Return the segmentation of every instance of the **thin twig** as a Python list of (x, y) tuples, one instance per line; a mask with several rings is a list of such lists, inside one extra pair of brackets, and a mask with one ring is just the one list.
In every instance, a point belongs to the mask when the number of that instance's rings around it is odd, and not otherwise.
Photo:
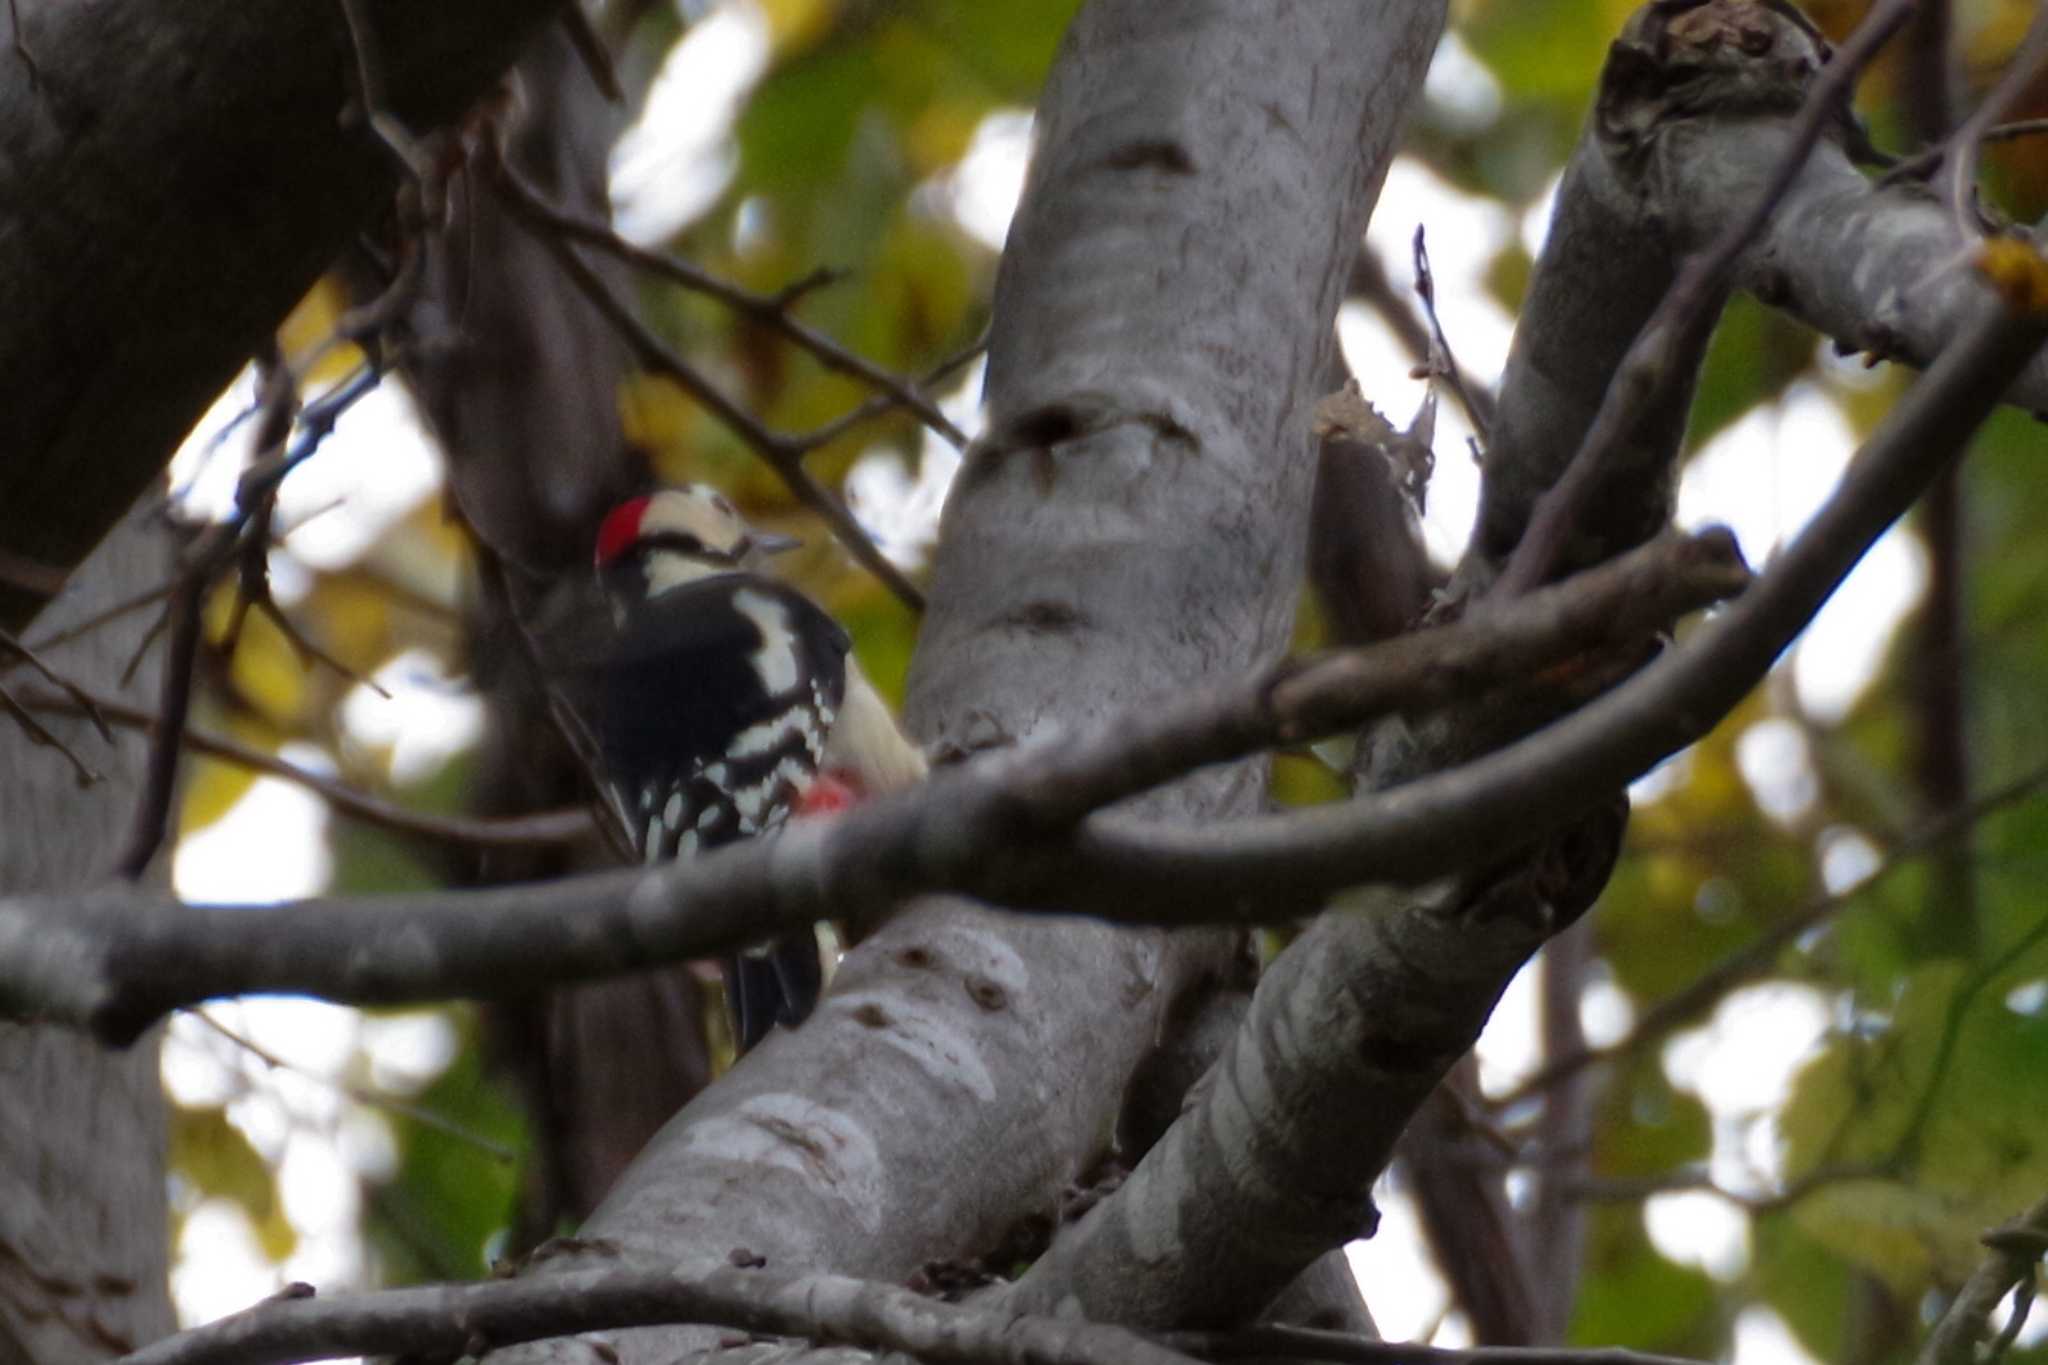
[(1821, 70), (1789, 132), (1786, 150), (1756, 201), (1705, 250), (1692, 256), (1629, 348), (1582, 443), (1564, 473), (1538, 501), (1526, 529), (1491, 592), (1505, 599), (1527, 592), (1550, 576), (1590, 497), (1641, 418), (1682, 378), (1673, 358), (1689, 349), (1688, 340), (1711, 321), (1711, 302), (1720, 292), (1741, 253), (1768, 221), (1825, 131), (1837, 121), (1858, 75), (1884, 42), (1912, 15), (1915, 0), (1880, 0), (1849, 40)]
[(1365, 1365), (1700, 1365), (1685, 1358), (1607, 1347), (1588, 1349), (1496, 1346), (1461, 1349), (1442, 1348), (1411, 1342), (1391, 1342), (1363, 1335), (1275, 1324), (1263, 1324), (1226, 1331), (1194, 1331), (1169, 1333), (1162, 1339), (1184, 1351), (1216, 1361), (1263, 1357)]
[(84, 619), (66, 626), (36, 640), (31, 646), (39, 651), (46, 651), (96, 631), (128, 614), (163, 601), (176, 589), (176, 578), (171, 578), (153, 587), (123, 599)]
[(584, 715), (562, 694), (540, 644), (524, 614), (518, 610), (502, 558), (480, 541), (477, 550), (479, 584), (485, 593), (495, 597), (502, 617), (511, 623), (522, 660), (536, 689), (542, 696), (557, 734), (580, 768), (588, 791), (594, 795), (591, 812), (594, 825), (621, 864), (635, 861), (635, 839), (626, 813), (609, 798), (614, 789), (603, 778), (603, 768), (596, 739)]
[[(1937, 172), (1947, 159), (1950, 148), (1944, 143), (1926, 149), (1900, 161), (1875, 183), (1880, 187), (1907, 180), (1927, 180)], [(1980, 143), (1988, 144), (2048, 134), (2048, 118), (2030, 118), (1999, 124), (1985, 130), (1979, 139)]]
[(56, 671), (33, 649), (17, 640), (11, 633), (0, 629), (0, 654), (12, 653), (26, 663), (46, 680), (64, 692), (76, 702), (104, 741), (111, 743), (113, 738), (105, 717), (84, 688)]
[(100, 774), (93, 769), (66, 743), (38, 721), (26, 706), (4, 683), (0, 683), (0, 710), (6, 711), (21, 728), (32, 744), (56, 749), (72, 766), (80, 786), (88, 786), (100, 780)]
[(1957, 839), (1990, 815), (2048, 788), (2048, 763), (1936, 817), (1900, 842), (1868, 877), (1841, 891), (1821, 895), (1744, 947), (1723, 958), (1682, 989), (1645, 1010), (1627, 1035), (1610, 1043), (1554, 1058), (1507, 1092), (1489, 1102), (1497, 1111), (1515, 1106), (1597, 1063), (1633, 1056), (1709, 1010), (1736, 985), (1766, 971), (1784, 949), (1823, 924), (1896, 871)]
[(117, 875), (137, 879), (167, 836), (184, 729), (189, 715), (194, 666), (203, 629), (203, 605), (209, 585), (248, 540), (268, 541), (262, 533), (281, 480), (318, 450), (343, 412), (378, 383), (382, 372), (374, 365), (365, 365), (346, 381), (296, 414), (299, 438), (285, 448), (293, 417), (283, 380), (268, 386), (253, 444), (262, 455), (243, 475), (237, 488), (235, 509), (226, 520), (203, 531), (170, 593), (165, 609), (133, 656), (123, 679), (131, 677), (155, 636), (168, 627), (171, 637), (148, 766), (128, 839), (114, 865)]
[[(793, 438), (793, 444), (805, 452), (817, 450), (830, 444), (846, 432), (878, 416), (895, 410), (902, 405), (895, 395), (886, 392), (874, 395), (840, 417)], [(929, 389), (986, 352), (989, 332), (985, 329), (977, 340), (941, 361), (919, 380), (919, 388)]]
[(170, 648), (163, 665), (156, 731), (127, 841), (114, 864), (114, 874), (133, 881), (141, 876), (168, 834), (181, 742), (189, 712), (202, 619), (203, 586), (189, 574), (172, 594), (166, 612), (170, 633)]
[(350, 308), (337, 319), (333, 329), (333, 338), (353, 342), (368, 347), (388, 329), (408, 315), (417, 301), (424, 283), (427, 251), (418, 232), (407, 232), (399, 239), (397, 262), (386, 285), (375, 298)]
[(2001, 952), (1977, 965), (1949, 999), (1934, 1057), (1929, 1064), (1928, 1078), (1896, 1147), (1899, 1163), (1912, 1164), (1920, 1157), (1927, 1127), (1934, 1114), (1936, 1101), (1949, 1074), (1966, 1016), (1984, 989), (2048, 937), (2048, 914), (2044, 914), (2032, 927)]
[(432, 160), (401, 122), (388, 110), (384, 83), (366, 0), (337, 0), (351, 40), (362, 118), (411, 178), (423, 188), (436, 179)]
[(570, 238), (713, 299), (743, 317), (776, 330), (811, 353), (829, 369), (858, 378), (895, 400), (895, 405), (910, 410), (955, 447), (964, 449), (969, 438), (924, 394), (904, 378), (857, 355), (789, 312), (792, 299), (838, 277), (837, 272), (816, 272), (777, 295), (765, 296), (740, 288), (683, 259), (626, 242), (610, 225), (590, 220), (554, 205), (511, 166), (507, 166), (503, 184), (525, 216)]
[(1901, 1166), (1895, 1161), (1820, 1167), (1765, 1195), (1748, 1195), (1724, 1187), (1705, 1169), (1690, 1169), (1674, 1173), (1636, 1178), (1569, 1176), (1560, 1181), (1560, 1192), (1567, 1198), (1604, 1203), (1636, 1203), (1661, 1193), (1696, 1192), (1708, 1194), (1756, 1216), (1785, 1211), (1819, 1189), (1848, 1181), (1895, 1177)]
[[(587, 811), (571, 808), (511, 817), (488, 818), (438, 815), (408, 808), (234, 740), (186, 726), (181, 742), (188, 751), (273, 776), (315, 793), (340, 814), (392, 832), (443, 843), (481, 847), (536, 847), (576, 842), (590, 835), (593, 823)], [(154, 712), (109, 697), (85, 692), (83, 699), (114, 725), (146, 731), (156, 731), (160, 720)], [(31, 694), (20, 701), (28, 711), (71, 712), (79, 709), (79, 702), (67, 697)]]
[(1977, 238), (1976, 217), (1971, 207), (1983, 135), (2025, 94), (2048, 61), (2048, 9), (2037, 8), (2027, 32), (2006, 71), (1948, 141), (1949, 205), (1964, 242)]
[[(674, 382), (762, 456), (798, 500), (823, 519), (852, 557), (884, 583), (911, 610), (921, 612), (925, 603), (921, 591), (886, 557), (844, 503), (803, 468), (801, 447), (775, 432), (721, 392), (650, 329), (581, 256), (576, 246), (544, 220), (530, 218), (525, 197), (507, 194), (515, 219), (527, 225), (570, 277), (627, 342), (641, 366)], [(498, 184), (515, 183), (516, 172), (500, 159)]]
[(471, 1146), (500, 1163), (511, 1164), (517, 1161), (519, 1153), (453, 1120), (404, 1099), (356, 1085), (336, 1077), (325, 1075), (288, 1061), (222, 1022), (207, 1010), (197, 1009), (187, 1012), (234, 1045), (248, 1052), (269, 1070), (292, 1072), (331, 1089), (357, 1104), (397, 1115)]
[(1412, 249), (1416, 277), (1415, 290), (1422, 302), (1431, 337), (1426, 363), (1431, 373), (1445, 378), (1474, 427), (1477, 439), (1482, 449), (1489, 444), (1489, 423), (1467, 387), (1437, 313), (1435, 289), (1426, 247), (1424, 226), (1418, 223), (1413, 236)]

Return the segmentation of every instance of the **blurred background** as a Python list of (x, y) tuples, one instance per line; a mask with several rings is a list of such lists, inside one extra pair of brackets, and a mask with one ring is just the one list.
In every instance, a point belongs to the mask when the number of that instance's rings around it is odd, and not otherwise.
[[(2009, 412), (1986, 427), (1959, 481), (1879, 545), (1767, 684), (1709, 739), (1641, 781), (1625, 859), (1585, 930), (1515, 985), (1479, 1048), (1481, 1101), (1436, 1148), (1517, 1209), (1536, 1183), (1577, 1208), (1570, 1340), (1762, 1363), (1885, 1360), (1913, 1341), (1980, 1255), (1976, 1237), (2048, 1190), (2048, 809), (2028, 794), (2048, 755), (2048, 561), (2026, 528), (2048, 523), (2039, 427)], [(871, 677), (900, 688), (917, 618), (802, 509), (774, 470), (669, 378), (647, 374), (532, 239), (455, 175), (451, 211), (405, 319), (407, 357), (283, 486), (271, 584), (320, 663), (260, 613), (205, 660), (193, 727), (291, 765), (291, 779), (205, 756), (190, 760), (173, 875), (188, 900), (250, 903), (551, 875), (611, 856), (574, 829), (583, 786), (521, 668), (520, 622), (572, 616), (595, 517), (645, 475), (716, 482), (758, 519), (807, 538), (790, 571), (849, 627)], [(524, 65), (500, 114), (514, 161), (553, 201), (767, 296), (828, 269), (792, 306), (800, 319), (892, 372), (937, 379), (945, 414), (974, 434), (991, 282), (1031, 146), (1032, 106), (1073, 0), (712, 0), (621, 3), (598, 17), (627, 96), (609, 102), (559, 35)], [(228, 1313), (296, 1279), (336, 1288), (474, 1276), (572, 1221), (726, 1048), (715, 991), (684, 970), (502, 1007), (360, 1012), (297, 999), (250, 999), (177, 1016), (162, 1055), (173, 1120), (174, 1292), (187, 1322)], [(1425, 229), (1443, 329), (1473, 383), (1496, 382), (1556, 182), (1627, 4), (1613, 0), (1465, 0), (1368, 234), (1390, 287), (1344, 306), (1341, 341), (1369, 399), (1404, 423), (1426, 392), (1388, 314), (1413, 312), (1410, 237)], [(1680, 521), (1731, 524), (1754, 566), (1802, 526), (1904, 381), (1741, 298), (1723, 320), (1693, 413)], [(873, 390), (718, 301), (607, 262), (604, 280), (713, 385), (778, 432), (814, 432), (863, 404)], [(913, 580), (923, 568), (959, 451), (898, 409), (825, 440), (804, 461)], [(1353, 1258), (1385, 1334), (1452, 1345), (1497, 1337), (1398, 1166), (1383, 1184), (1384, 1224)], [(1930, 69), (1964, 101), (1993, 77), (2034, 12), (2023, 0), (1957, 0), (1947, 41), (1919, 33), (1876, 68), (1860, 102), (1881, 147), (1916, 145)], [(351, 374), (361, 352), (324, 345), (405, 244), (375, 239), (305, 300), (280, 339), (309, 396)], [(252, 369), (195, 429), (173, 468), (173, 501), (190, 517), (223, 516), (247, 454)], [(1443, 404), (1424, 533), (1431, 556), (1448, 565), (1470, 527), (1478, 474), (1457, 406)], [(2048, 139), (1998, 146), (1986, 160), (1993, 201), (2031, 221), (2048, 196)], [(1279, 761), (1280, 800), (1328, 800), (1336, 780), (1307, 755)], [(564, 813), (544, 839), (463, 822), (536, 810)], [(1865, 7), (1845, 0), (1806, 7), (1837, 38)], [(1305, 599), (1300, 643), (1322, 639), (1321, 612)], [(369, 797), (346, 810), (316, 789), (323, 781)], [(209, 608), (217, 638), (234, 606), (226, 593)], [(2042, 1356), (2038, 1318), (2016, 1354)]]

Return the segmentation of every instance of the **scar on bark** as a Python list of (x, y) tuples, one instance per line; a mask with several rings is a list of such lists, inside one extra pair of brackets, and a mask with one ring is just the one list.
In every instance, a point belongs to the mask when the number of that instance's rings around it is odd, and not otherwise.
[(1175, 175), (1190, 175), (1196, 173), (1196, 165), (1188, 149), (1176, 140), (1163, 138), (1137, 140), (1122, 145), (1107, 155), (1106, 164), (1113, 170), (1152, 169)]

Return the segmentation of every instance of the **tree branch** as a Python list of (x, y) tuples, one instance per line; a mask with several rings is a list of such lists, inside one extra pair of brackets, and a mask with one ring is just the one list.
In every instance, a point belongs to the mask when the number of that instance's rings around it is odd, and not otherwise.
[[(735, 948), (781, 926), (875, 913), (914, 893), (945, 889), (1004, 898), (1009, 887), (1032, 889), (1023, 905), (1077, 905), (1057, 888), (1089, 885), (1063, 836), (1089, 812), (1200, 767), (1343, 730), (1390, 709), (1504, 689), (1556, 663), (1645, 638), (1688, 610), (1734, 593), (1747, 579), (1725, 531), (1692, 538), (1675, 535), (1515, 605), (1361, 650), (1278, 665), (1241, 684), (1151, 707), (940, 772), (920, 789), (698, 860), (531, 886), (355, 902), (312, 900), (254, 917), (240, 908), (187, 907), (171, 915), (145, 895), (107, 887), (60, 899), (0, 900), (0, 1009), (17, 1016), (65, 1020), (122, 1040), (168, 1009), (246, 990), (292, 990), (361, 1003), (484, 996)], [(1083, 897), (1077, 907), (1139, 923), (1282, 916), (1287, 909), (1271, 901), (1189, 901), (1185, 879), (1125, 904), (1128, 887)]]
[[(1825, 131), (1841, 124), (1856, 79), (1877, 50), (1911, 17), (1916, 0), (1882, 0), (1860, 24), (1850, 42), (1827, 59), (1797, 115), (1784, 129), (1784, 147), (1766, 180), (1704, 250), (1689, 258), (1624, 356), (1582, 441), (1562, 475), (1542, 494), (1495, 590), (1505, 597), (1517, 596), (1548, 578), (1559, 563), (1595, 489), (1613, 480), (1636, 427), (1647, 414), (1682, 403), (1692, 388), (1697, 361), (1721, 307), (1736, 260), (1760, 232), (1790, 188)], [(1736, 47), (1732, 76), (1722, 74), (1722, 103), (1733, 103), (1743, 84), (1764, 85), (1763, 101), (1791, 96), (1769, 91), (1766, 76), (1805, 70), (1819, 57), (1790, 59), (1778, 54), (1769, 65), (1750, 56), (1758, 39), (1766, 48), (1813, 41), (1798, 26), (1767, 9), (1752, 8), (1734, 21), (1748, 41)], [(1661, 50), (1688, 19), (1667, 19), (1656, 5), (1639, 10), (1602, 77), (1602, 121), (1612, 118), (1631, 77), (1640, 79), (1638, 64), (1621, 60), (1630, 42)], [(1686, 36), (1700, 42), (1700, 50), (1673, 57), (1660, 50), (1657, 57), (1682, 73), (1688, 61), (1710, 68), (1726, 40), (1718, 23), (1709, 21)], [(1688, 82), (1680, 108), (1691, 113), (1697, 79)], [(1757, 101), (1756, 92), (1743, 92), (1742, 100)]]
[[(991, 1313), (927, 1298), (896, 1286), (829, 1275), (790, 1275), (761, 1270), (612, 1267), (465, 1285), (447, 1285), (318, 1298), (304, 1285), (243, 1312), (162, 1340), (127, 1357), (123, 1365), (280, 1365), (341, 1355), (438, 1352), (478, 1354), (511, 1344), (591, 1330), (666, 1324), (707, 1324), (756, 1333), (906, 1352), (920, 1360), (968, 1365), (1193, 1365), (1188, 1357), (1116, 1326)], [(580, 1250), (604, 1250), (586, 1240)]]
[(1896, 520), (2038, 355), (2048, 318), (2009, 312), (2002, 301), (1979, 299), (1975, 319), (1880, 424), (1828, 502), (1750, 591), (1687, 642), (1599, 700), (1540, 732), (1476, 761), (1350, 804), (1238, 822), (1222, 831), (1128, 833), (1097, 824), (1081, 832), (1076, 847), (1088, 875), (1104, 886), (1207, 885), (1215, 896), (1275, 894), (1285, 888), (1335, 886), (1376, 878), (1415, 880), (1456, 865), (1462, 852), (1490, 843), (1502, 828), (1536, 839), (1710, 730), (1763, 675), (1879, 535)]
[(827, 368), (859, 379), (916, 416), (958, 450), (966, 448), (968, 437), (911, 380), (891, 372), (844, 347), (793, 314), (788, 290), (779, 295), (760, 295), (722, 279), (679, 256), (642, 247), (624, 239), (608, 224), (587, 219), (552, 204), (520, 175), (507, 174), (502, 187), (528, 221), (715, 300), (739, 316), (776, 331), (809, 352)]
[[(1706, 731), (1752, 687), (1867, 548), (1946, 462), (2037, 351), (2048, 324), (1992, 303), (1881, 424), (1833, 497), (1752, 591), (1687, 644), (1586, 709), (1489, 757), (1358, 802), (1194, 831), (1090, 822), (1070, 841), (1020, 839), (1014, 816), (1071, 815), (1198, 764), (1318, 733), (1321, 722), (1358, 718), (1313, 688), (1289, 704), (1286, 681), (1273, 688), (1278, 710), (1264, 736), (1233, 728), (1248, 714), (1244, 690), (1122, 723), (1129, 747), (1117, 748), (1115, 727), (998, 757), (832, 821), (675, 867), (603, 874), (578, 887), (598, 900), (586, 915), (559, 916), (560, 888), (418, 898), (377, 909), (311, 901), (306, 912), (249, 919), (237, 911), (134, 916), (130, 898), (101, 889), (67, 904), (0, 901), (0, 1004), (17, 1017), (63, 1019), (123, 1039), (174, 1005), (246, 990), (291, 989), (368, 1002), (490, 992), (542, 962), (562, 977), (590, 975), (755, 940), (769, 927), (879, 910), (906, 896), (943, 885), (1020, 907), (1060, 905), (1134, 921), (1186, 922), (1191, 913), (1271, 918), (1331, 889), (1376, 878), (1419, 879), (1455, 867), (1503, 827), (1535, 840)], [(1346, 677), (1331, 689), (1341, 696), (1385, 681)], [(212, 934), (208, 915), (234, 914), (235, 928)], [(1071, 769), (1054, 757), (1069, 743)], [(162, 964), (185, 966), (173, 982)], [(1507, 619), (1536, 619), (1533, 606)]]
[(1985, 1235), (1984, 1242), (1993, 1249), (1965, 1283), (1923, 1345), (1916, 1365), (1975, 1365), (1978, 1343), (1988, 1334), (1990, 1316), (2005, 1293), (2018, 1289), (2024, 1297), (2016, 1300), (2015, 1315), (2024, 1315), (2036, 1270), (2048, 1248), (2048, 1199), (2042, 1200), (2006, 1226)]
[[(520, 847), (577, 842), (594, 836), (595, 823), (587, 809), (569, 808), (502, 817), (443, 815), (412, 809), (225, 737), (186, 727), (180, 740), (187, 750), (291, 782), (321, 797), (338, 813), (388, 831), (439, 842), (485, 847)], [(89, 708), (109, 722), (126, 728), (154, 731), (159, 723), (157, 712), (79, 689), (73, 694), (29, 693), (20, 700), (31, 711), (74, 713)]]

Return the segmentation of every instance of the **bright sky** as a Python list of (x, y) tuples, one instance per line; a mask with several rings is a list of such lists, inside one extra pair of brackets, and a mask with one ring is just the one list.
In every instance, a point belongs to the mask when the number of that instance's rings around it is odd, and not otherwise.
[[(238, 1206), (173, 1189), (186, 1218), (172, 1287), (188, 1323), (240, 1308), (296, 1278), (333, 1290), (363, 1283), (367, 1268), (356, 1230), (361, 1179), (387, 1173), (394, 1156), (384, 1117), (350, 1096), (349, 1086), (402, 1097), (423, 1087), (454, 1055), (454, 1030), (432, 1011), (375, 1021), (335, 1006), (277, 998), (216, 1007), (210, 1017), (290, 1065), (274, 1068), (196, 1017), (173, 1022), (162, 1065), (169, 1092), (185, 1104), (228, 1102), (230, 1119), (277, 1168), (283, 1211), (298, 1247), (281, 1265), (270, 1261)], [(766, 62), (768, 29), (750, 0), (720, 0), (678, 45), (613, 159), (614, 196), (624, 232), (641, 241), (660, 241), (715, 201), (731, 176), (730, 122)], [(1750, 987), (1664, 1049), (1673, 1085), (1702, 1097), (1714, 1116), (1713, 1174), (1732, 1190), (1766, 1190), (1777, 1160), (1768, 1114), (1830, 1024), (1831, 1002), (1802, 986)], [(284, 484), (285, 525), (305, 523), (273, 559), (282, 597), (305, 580), (305, 566), (345, 565), (436, 490), (441, 466), (401, 386), (389, 383), (348, 412), (319, 456)], [(1824, 387), (1804, 384), (1720, 434), (1691, 462), (1679, 496), (1682, 524), (1730, 523), (1757, 566), (1804, 523), (1841, 473), (1854, 442)], [(1369, 234), (1398, 285), (1409, 282), (1409, 236), (1425, 225), (1444, 326), (1468, 375), (1491, 385), (1504, 364), (1513, 320), (1485, 293), (1479, 272), (1505, 242), (1540, 244), (1549, 201), (1521, 216), (1458, 192), (1412, 161), (1395, 164)], [(263, 902), (319, 891), (329, 875), (320, 835), (328, 816), (316, 797), (266, 777), (225, 818), (179, 843), (173, 871), (178, 892), (193, 900)], [(1870, 555), (1812, 629), (1791, 664), (1797, 702), (1823, 722), (1841, 715), (1865, 684), (1925, 577), (1912, 537), (1895, 531)], [(481, 712), (430, 656), (409, 653), (379, 671), (390, 701), (358, 688), (341, 709), (346, 743), (386, 753), (401, 779), (426, 775), (476, 736)], [(1469, 1339), (1425, 1257), (1405, 1192), (1383, 1181), (1381, 1233), (1351, 1253), (1384, 1334), (1454, 1345)], [(915, 472), (890, 453), (865, 458), (849, 476), (849, 499), (894, 559), (915, 564), (929, 545), (957, 456), (928, 439)], [(1020, 109), (990, 116), (960, 168), (925, 196), (990, 245), (1000, 246), (1021, 185), (1032, 120)], [(1711, 1194), (1668, 1194), (1648, 1201), (1642, 1216), (1664, 1254), (1730, 1282), (1748, 1265), (1747, 1219)], [(1767, 813), (1790, 821), (1814, 799), (1812, 769), (1797, 725), (1765, 719), (1740, 739), (1740, 769)], [(1478, 485), (1460, 413), (1448, 402), (1439, 409), (1437, 471), (1424, 534), (1439, 559), (1455, 558), (1472, 518)], [(252, 395), (246, 375), (205, 418), (172, 469), (195, 506), (222, 511), (243, 457), (240, 433), (208, 447)], [(1404, 423), (1424, 394), (1384, 326), (1364, 308), (1344, 309), (1340, 336), (1369, 396)], [(1479, 1047), (1484, 1085), (1498, 1093), (1532, 1067), (1536, 991), (1528, 972), (1509, 991)], [(1482, 129), (1499, 113), (1499, 89), (1454, 36), (1441, 47), (1427, 93), (1444, 115)], [(1807, 1359), (1775, 1316), (1757, 1307), (1737, 1322), (1738, 1365), (1801, 1365)], [(1846, 885), (1869, 873), (1876, 851), (1854, 830), (1828, 830), (1820, 844), (1829, 885)], [(1580, 1003), (1586, 1029), (1597, 1042), (1627, 1028), (1630, 1008), (1619, 990), (1597, 982)], [(963, 426), (978, 420), (979, 367), (945, 401)], [(329, 771), (333, 756), (299, 745), (286, 758)], [(1830, 360), (1828, 384), (1871, 382)], [(1665, 784), (1653, 773), (1636, 790), (1647, 801)]]

